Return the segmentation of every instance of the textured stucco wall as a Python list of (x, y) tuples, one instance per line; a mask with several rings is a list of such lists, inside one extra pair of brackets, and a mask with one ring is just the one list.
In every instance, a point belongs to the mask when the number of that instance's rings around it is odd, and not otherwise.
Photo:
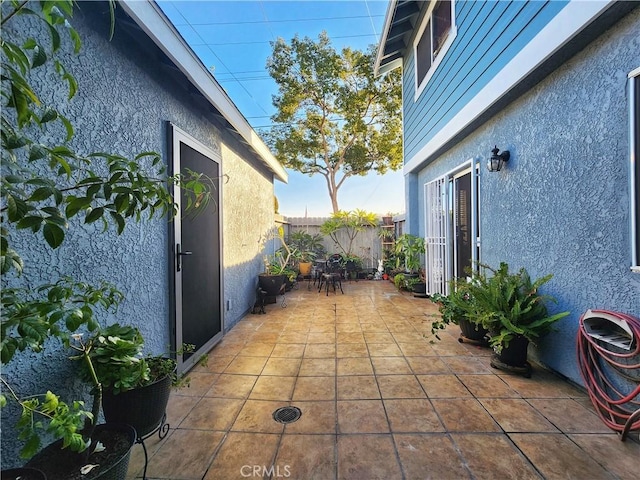
[(222, 142), (223, 171), (229, 175), (229, 180), (223, 187), (223, 213), (225, 310), (229, 305), (229, 309), (225, 315), (225, 326), (228, 330), (246, 313), (250, 310), (255, 301), (257, 284), (257, 274), (264, 270), (263, 258), (260, 250), (261, 240), (274, 224), (274, 192), (271, 178), (245, 161), (229, 148), (229, 144)]
[[(589, 308), (601, 308), (621, 311), (640, 316), (640, 275), (630, 272), (628, 119), (627, 74), (639, 66), (640, 38), (640, 12), (636, 10), (602, 35), (525, 95), (509, 106), (419, 174), (420, 231), (424, 232), (422, 185), (454, 168), (470, 158), (481, 159), (480, 213), (481, 231), (481, 260), (493, 266), (504, 260), (515, 268), (525, 267), (534, 278), (553, 272), (554, 278), (543, 289), (560, 301), (553, 311), (569, 310), (572, 314), (557, 324), (558, 331), (547, 336), (533, 352), (544, 363), (578, 383), (582, 383), (576, 363), (575, 340), (580, 315)], [(503, 172), (491, 173), (484, 167), (495, 143), (502, 150), (511, 150), (511, 159)]]
[[(98, 20), (76, 12), (73, 23), (84, 43), (80, 56), (64, 55), (63, 62), (78, 80), (79, 92), (63, 112), (73, 122), (76, 132), (73, 147), (79, 152), (107, 151), (132, 158), (137, 153), (151, 150), (161, 152), (167, 162), (165, 122), (171, 122), (222, 156), (222, 171), (229, 176), (229, 183), (223, 186), (224, 283), (225, 293), (231, 296), (231, 309), (224, 315), (227, 328), (243, 315), (253, 294), (251, 285), (260, 269), (261, 261), (258, 253), (257, 232), (273, 221), (273, 192), (272, 177), (263, 166), (245, 160), (249, 155), (232, 135), (211, 122), (196, 101), (160, 67), (128, 37), (120, 35), (117, 23), (115, 39), (108, 41), (108, 16)], [(65, 243), (53, 252), (42, 240), (23, 234), (15, 238), (26, 265), (24, 277), (12, 281), (33, 286), (67, 275), (91, 282), (107, 280), (125, 292), (126, 298), (115, 315), (99, 319), (104, 323), (117, 322), (139, 326), (145, 338), (146, 350), (151, 353), (167, 352), (170, 342), (169, 229), (168, 219), (160, 218), (129, 225), (120, 237), (111, 229), (102, 234), (102, 225), (71, 225)], [(41, 354), (20, 353), (2, 372), (23, 395), (45, 392), (49, 388), (69, 400), (78, 399), (83, 388), (72, 373), (76, 366), (58, 344), (53, 343)], [(12, 431), (17, 409), (9, 407), (2, 410), (2, 468), (20, 464), (16, 453), (21, 446)], [(63, 104), (66, 93), (63, 89), (49, 91), (50, 72), (39, 81), (45, 98), (52, 96)], [(3, 35), (11, 35), (10, 29), (4, 29)], [(243, 232), (252, 227), (256, 234)]]

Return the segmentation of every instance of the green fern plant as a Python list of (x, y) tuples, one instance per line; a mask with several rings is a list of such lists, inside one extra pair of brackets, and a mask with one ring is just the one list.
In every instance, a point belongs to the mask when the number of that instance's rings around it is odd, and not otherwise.
[[(569, 314), (569, 312), (562, 312), (550, 315), (547, 309), (547, 303), (551, 302), (556, 303), (556, 298), (539, 293), (539, 288), (553, 278), (550, 274), (533, 281), (523, 267), (515, 273), (510, 273), (508, 264), (503, 261), (497, 269), (480, 263), (481, 271), (473, 274), (472, 282), (458, 282), (458, 287), (462, 295), (451, 298), (455, 306), (461, 309), (470, 321), (487, 329), (490, 335), (490, 344), (498, 353), (517, 336), (523, 336), (535, 344), (543, 336), (552, 330), (552, 325)], [(473, 302), (463, 300), (466, 294)]]

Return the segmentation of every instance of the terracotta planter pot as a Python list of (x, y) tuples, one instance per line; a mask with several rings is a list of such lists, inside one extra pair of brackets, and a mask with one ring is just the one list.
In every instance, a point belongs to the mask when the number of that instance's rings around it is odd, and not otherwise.
[(311, 274), (312, 265), (314, 265), (310, 262), (301, 262), (297, 265), (299, 265), (299, 271), (300, 275), (307, 276)]

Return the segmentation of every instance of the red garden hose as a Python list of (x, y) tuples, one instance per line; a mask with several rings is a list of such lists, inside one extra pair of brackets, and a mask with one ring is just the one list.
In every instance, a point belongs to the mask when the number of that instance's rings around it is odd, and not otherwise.
[[(600, 418), (611, 429), (621, 434), (621, 440), (625, 440), (626, 436), (630, 431), (640, 430), (640, 319), (624, 313), (602, 310), (591, 310), (581, 316), (577, 342), (578, 363), (590, 398)], [(632, 333), (632, 343), (629, 350), (624, 353), (621, 348), (615, 348), (615, 352), (605, 348), (604, 344), (589, 334), (585, 328), (584, 321), (588, 312), (591, 319), (601, 314), (605, 316), (612, 316), (628, 325)], [(636, 385), (627, 393), (621, 391), (623, 384)], [(613, 381), (613, 375), (618, 375), (618, 382)]]

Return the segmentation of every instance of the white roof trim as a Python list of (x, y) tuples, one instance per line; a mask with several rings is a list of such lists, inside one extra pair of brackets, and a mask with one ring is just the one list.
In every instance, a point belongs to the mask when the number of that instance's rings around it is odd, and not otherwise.
[(425, 145), (404, 165), (403, 172), (406, 175), (420, 168), (421, 164), (503, 96), (516, 84), (529, 74), (600, 15), (614, 1), (610, 0), (601, 1), (572, 1), (568, 4), (469, 102)]
[(380, 66), (384, 52), (385, 45), (387, 41), (388, 34), (390, 31), (392, 21), (395, 14), (395, 10), (397, 5), (397, 0), (393, 0), (389, 2), (385, 18), (384, 26), (379, 44), (375, 62), (374, 65), (374, 75), (377, 76), (393, 69), (401, 65), (402, 60), (393, 62), (393, 68), (389, 65), (381, 69)]
[(243, 139), (256, 151), (266, 165), (278, 179), (285, 183), (288, 181), (288, 175), (282, 166), (250, 125), (218, 83), (178, 32), (170, 21), (153, 0), (122, 0), (118, 3), (154, 42), (175, 64), (200, 92), (224, 117), (234, 128)]

